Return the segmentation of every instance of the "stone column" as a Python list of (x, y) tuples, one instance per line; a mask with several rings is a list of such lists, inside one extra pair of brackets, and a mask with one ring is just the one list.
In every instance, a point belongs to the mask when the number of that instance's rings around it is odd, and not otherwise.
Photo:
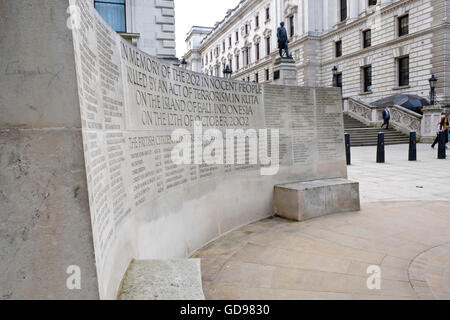
[(350, 20), (354, 20), (358, 18), (359, 16), (359, 0), (350, 0)]

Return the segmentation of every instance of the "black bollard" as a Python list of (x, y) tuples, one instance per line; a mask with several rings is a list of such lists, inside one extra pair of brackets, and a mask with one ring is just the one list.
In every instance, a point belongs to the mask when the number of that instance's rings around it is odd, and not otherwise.
[(439, 134), (439, 138), (438, 155), (438, 159), (446, 159), (446, 155), (445, 140), (445, 134), (447, 134), (447, 132), (440, 132)]
[(351, 165), (351, 149), (350, 138), (350, 134), (346, 133), (345, 134), (345, 139), (346, 155), (347, 165)]
[(412, 132), (410, 133), (409, 148), (409, 161), (417, 161), (417, 149), (416, 132)]
[(377, 154), (377, 163), (385, 163), (385, 148), (384, 137), (384, 133), (380, 132), (378, 135)]

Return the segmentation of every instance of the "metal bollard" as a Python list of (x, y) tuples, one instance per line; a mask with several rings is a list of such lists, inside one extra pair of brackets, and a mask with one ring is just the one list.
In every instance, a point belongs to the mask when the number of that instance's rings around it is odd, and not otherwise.
[(350, 138), (350, 134), (346, 133), (345, 134), (345, 141), (346, 153), (346, 157), (347, 165), (351, 165), (351, 147)]
[(377, 163), (385, 163), (385, 152), (384, 133), (380, 132), (378, 135), (377, 154)]
[(417, 140), (416, 142), (417, 137), (416, 132), (412, 132), (410, 133), (409, 148), (409, 161), (417, 161)]
[(445, 140), (445, 134), (447, 134), (447, 132), (440, 132), (439, 134), (439, 138), (438, 155), (438, 159), (446, 159), (446, 155)]

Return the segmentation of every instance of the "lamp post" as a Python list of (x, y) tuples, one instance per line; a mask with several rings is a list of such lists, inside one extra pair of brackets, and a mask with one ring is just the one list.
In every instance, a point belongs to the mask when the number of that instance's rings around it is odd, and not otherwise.
[(435, 76), (434, 73), (430, 79), (429, 78), (430, 88), (430, 101), (431, 105), (435, 105), (436, 103), (436, 94), (435, 92), (436, 84), (438, 80)]
[(180, 63), (182, 68), (185, 69), (187, 68), (187, 62), (184, 57), (181, 61), (181, 63)]
[(335, 65), (332, 69), (333, 79), (333, 87), (338, 87), (337, 78), (338, 69)]
[(224, 77), (227, 79), (231, 79), (232, 70), (231, 69), (229, 65), (226, 65), (225, 69), (223, 71)]

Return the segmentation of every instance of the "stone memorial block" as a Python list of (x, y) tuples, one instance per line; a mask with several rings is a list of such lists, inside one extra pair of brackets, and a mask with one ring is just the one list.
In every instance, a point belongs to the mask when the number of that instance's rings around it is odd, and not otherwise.
[[(44, 0), (35, 4), (25, 0), (0, 1), (0, 10), (15, 14), (16, 25), (9, 19), (0, 19), (0, 65), (8, 73), (0, 79), (0, 149), (0, 200), (0, 227), (9, 235), (0, 244), (0, 275), (0, 297), (33, 298), (116, 298), (122, 281), (131, 261), (178, 259), (186, 258), (210, 241), (235, 228), (272, 215), (275, 185), (298, 181), (347, 177), (340, 90), (336, 88), (312, 88), (240, 82), (184, 70), (145, 54), (114, 32), (102, 19), (90, 0)], [(66, 280), (71, 266), (79, 266), (82, 276), (81, 290), (68, 290)], [(178, 162), (174, 154), (190, 161)]]
[(281, 217), (298, 221), (302, 221), (318, 217), (329, 214), (356, 211), (360, 211), (359, 183), (350, 181), (345, 179), (325, 179), (312, 181), (284, 184), (275, 186), (274, 204), (274, 212)]

